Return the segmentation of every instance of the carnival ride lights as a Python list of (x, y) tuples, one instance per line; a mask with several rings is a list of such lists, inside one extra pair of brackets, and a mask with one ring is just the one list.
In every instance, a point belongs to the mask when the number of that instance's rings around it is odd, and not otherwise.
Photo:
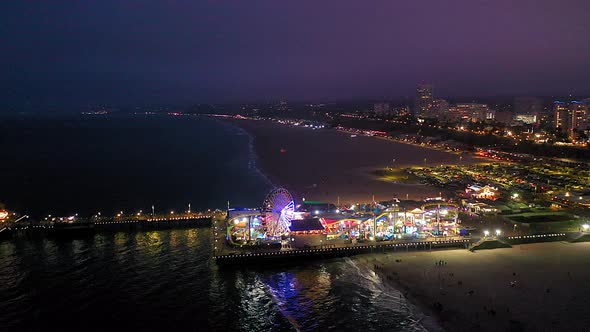
[(277, 188), (269, 193), (263, 203), (263, 213), (265, 214), (266, 232), (269, 237), (279, 237), (289, 233), (291, 224), (295, 213), (294, 208), (295, 204), (291, 195), (285, 188)]

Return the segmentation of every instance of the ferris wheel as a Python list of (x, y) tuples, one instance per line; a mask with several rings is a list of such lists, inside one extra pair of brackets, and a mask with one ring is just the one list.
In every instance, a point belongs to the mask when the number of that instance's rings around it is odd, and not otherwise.
[(285, 188), (278, 188), (273, 190), (268, 194), (263, 203), (262, 212), (265, 213), (266, 232), (269, 237), (278, 237), (282, 235), (287, 234), (291, 231), (289, 228), (294, 215), (294, 202), (290, 193)]

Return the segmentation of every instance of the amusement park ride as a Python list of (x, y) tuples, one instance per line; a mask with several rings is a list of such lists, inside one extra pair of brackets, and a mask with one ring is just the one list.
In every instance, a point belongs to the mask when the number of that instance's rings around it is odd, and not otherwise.
[(260, 209), (228, 209), (226, 222), (227, 228), (226, 239), (233, 246), (279, 244), (292, 246), (300, 244), (307, 246), (324, 245), (337, 241), (385, 241), (406, 238), (423, 238), (441, 236), (450, 236), (459, 234), (458, 205), (440, 200), (424, 202), (412, 209), (394, 204), (388, 207), (371, 208), (370, 212), (354, 210), (354, 205), (351, 210), (340, 209), (319, 211), (296, 212), (296, 205), (290, 193), (282, 187), (271, 191), (266, 197)]
[(295, 212), (295, 206), (294, 201), (290, 193), (285, 188), (279, 188), (271, 191), (266, 197), (260, 209), (228, 209), (227, 232), (227, 239), (231, 244), (279, 240), (283, 237), (289, 234), (291, 225)]
[(264, 201), (263, 205), (264, 219), (266, 226), (266, 233), (269, 237), (276, 238), (289, 233), (295, 210), (293, 198), (287, 190), (282, 188), (278, 188), (270, 192)]

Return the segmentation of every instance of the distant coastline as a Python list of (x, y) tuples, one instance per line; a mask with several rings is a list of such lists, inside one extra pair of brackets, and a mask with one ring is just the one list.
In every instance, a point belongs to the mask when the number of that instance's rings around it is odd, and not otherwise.
[(299, 200), (304, 198), (334, 202), (349, 203), (373, 200), (387, 200), (396, 197), (414, 199), (421, 199), (439, 195), (440, 189), (430, 186), (382, 181), (376, 176), (373, 171), (387, 167), (401, 168), (420, 165), (432, 165), (482, 162), (480, 158), (471, 155), (463, 157), (461, 162), (455, 153), (438, 149), (383, 139), (377, 140), (372, 137), (352, 137), (337, 130), (302, 128), (261, 120), (222, 119), (241, 128), (251, 136), (257, 166), (262, 174), (266, 175), (276, 186), (283, 186), (292, 191)]
[(248, 168), (252, 170), (258, 174), (270, 187), (276, 187), (271, 178), (264, 172), (258, 167), (259, 161), (259, 157), (256, 152), (255, 145), (255, 136), (246, 130), (235, 123), (216, 119), (216, 121), (224, 125), (230, 126), (234, 129), (238, 131), (248, 137)]

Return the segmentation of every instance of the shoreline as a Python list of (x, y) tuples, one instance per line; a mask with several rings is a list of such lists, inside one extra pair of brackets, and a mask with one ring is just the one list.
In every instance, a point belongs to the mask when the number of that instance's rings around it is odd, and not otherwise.
[[(473, 153), (462, 151), (459, 152), (451, 151), (441, 148), (435, 146), (423, 145), (417, 143), (395, 139), (389, 137), (377, 136), (369, 136), (374, 138), (397, 143), (405, 144), (417, 147), (434, 150), (437, 151), (445, 152), (459, 155), (464, 153), (473, 156)], [(355, 132), (347, 130), (348, 129), (335, 129), (338, 131), (348, 134), (356, 134)]]
[[(547, 242), (517, 245), (512, 248), (479, 251), (441, 250), (426, 252), (395, 253), (359, 256), (356, 260), (381, 276), (383, 281), (402, 291), (407, 300), (418, 307), (427, 316), (432, 316), (445, 330), (458, 331), (551, 330), (583, 330), (587, 323), (590, 309), (581, 307), (572, 308), (569, 304), (590, 293), (590, 287), (584, 283), (590, 276), (586, 268), (590, 260), (590, 243)], [(443, 261), (444, 265), (436, 265), (437, 261)]]
[(258, 166), (260, 159), (256, 152), (255, 145), (255, 136), (243, 128), (231, 122), (213, 119), (223, 124), (228, 125), (235, 129), (239, 131), (248, 137), (248, 168), (254, 170), (268, 185), (272, 187), (276, 187), (274, 182), (269, 175), (262, 171)]
[[(445, 331), (443, 326), (436, 315), (430, 312), (428, 307), (416, 302), (412, 297), (409, 297), (403, 286), (383, 277), (384, 276), (375, 269), (371, 269), (369, 261), (371, 257), (367, 254), (366, 261), (359, 261), (359, 259), (347, 259), (346, 262), (361, 273), (372, 272), (370, 275), (374, 280), (376, 277), (381, 284), (382, 291), (393, 297), (399, 294), (399, 298), (398, 303), (408, 316), (408, 318), (413, 322), (412, 327), (416, 330), (420, 330), (432, 332), (441, 332)], [(371, 262), (375, 261), (374, 257)]]
[[(372, 255), (366, 255), (366, 257), (358, 257), (359, 263), (364, 265), (368, 269), (373, 271), (380, 278), (384, 284), (387, 284), (395, 289), (400, 293), (414, 315), (420, 319), (420, 325), (424, 327), (427, 331), (443, 331), (448, 330), (451, 326), (445, 326), (438, 313), (426, 302), (424, 297), (421, 297), (414, 293), (409, 286), (401, 282), (397, 274), (397, 273), (387, 275), (383, 268), (383, 265), (377, 265), (382, 262)], [(387, 253), (386, 256), (395, 255), (394, 253)], [(373, 267), (371, 270), (371, 263)]]
[(258, 167), (263, 174), (270, 179), (273, 184), (286, 188), (299, 200), (306, 199), (354, 204), (362, 201), (381, 200), (389, 200), (395, 197), (418, 200), (439, 196), (441, 190), (435, 187), (419, 184), (384, 181), (373, 173), (377, 170), (392, 166), (397, 169), (422, 165), (427, 158), (427, 165), (480, 163), (481, 159), (471, 155), (459, 160), (456, 153), (384, 139), (375, 140), (371, 137), (359, 137), (351, 138), (341, 131), (325, 129), (312, 130), (312, 129), (277, 124), (273, 122), (233, 119), (224, 119), (223, 121), (239, 127), (252, 137)]

